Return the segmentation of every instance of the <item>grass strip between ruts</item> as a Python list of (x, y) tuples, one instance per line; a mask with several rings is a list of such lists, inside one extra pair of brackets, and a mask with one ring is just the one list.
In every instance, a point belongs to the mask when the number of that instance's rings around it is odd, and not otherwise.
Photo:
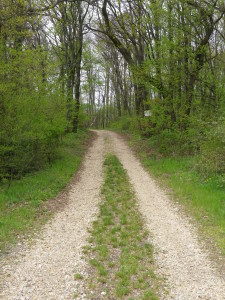
[(105, 160), (104, 164), (105, 168), (105, 181), (102, 190), (102, 200), (98, 217), (90, 231), (89, 245), (84, 247), (84, 252), (85, 256), (89, 261), (87, 285), (89, 293), (88, 299), (144, 299), (148, 300), (159, 299), (156, 295), (159, 281), (154, 274), (153, 257), (153, 250), (152, 246), (149, 242), (149, 237), (140, 214), (138, 208), (134, 194), (128, 180), (128, 177), (117, 157), (113, 155), (108, 155)]

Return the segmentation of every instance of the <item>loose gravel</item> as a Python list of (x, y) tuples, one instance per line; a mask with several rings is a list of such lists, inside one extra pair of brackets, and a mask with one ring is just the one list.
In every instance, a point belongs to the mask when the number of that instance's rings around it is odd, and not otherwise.
[(78, 287), (74, 278), (74, 274), (83, 272), (82, 251), (82, 246), (86, 244), (86, 240), (88, 235), (87, 228), (93, 220), (97, 213), (100, 189), (102, 182), (102, 167), (104, 156), (104, 145), (105, 143), (103, 134), (99, 134), (87, 153), (79, 175), (79, 179), (70, 190), (68, 203), (63, 210), (59, 212), (44, 226), (42, 234), (29, 249), (28, 245), (24, 248), (18, 254), (14, 253), (13, 258), (4, 260), (0, 264), (0, 278), (4, 276), (2, 287), (0, 294), (0, 299), (15, 300), (41, 300), (72, 299), (77, 292), (82, 293)]
[(195, 227), (190, 223), (188, 219), (160, 188), (145, 170), (138, 160), (124, 141), (117, 134), (109, 132), (109, 134), (115, 153), (119, 158), (127, 172), (136, 193), (139, 203), (140, 210), (145, 218), (147, 225), (152, 236), (152, 241), (155, 248), (155, 260), (160, 274), (167, 278), (168, 294), (161, 299), (191, 300), (199, 299), (210, 300), (225, 300), (225, 274), (219, 274), (213, 264), (210, 260), (207, 251), (201, 247)]
[(57, 299), (73, 299), (75, 294), (79, 294), (77, 299), (87, 299), (84, 287), (73, 278), (76, 273), (85, 273), (85, 263), (82, 258), (82, 247), (87, 244), (88, 233), (87, 228), (96, 217), (98, 210), (100, 188), (103, 180), (102, 175), (102, 166), (105, 152), (113, 151), (119, 158), (127, 172), (136, 193), (139, 204), (140, 210), (146, 221), (147, 226), (152, 236), (152, 242), (156, 250), (154, 255), (159, 274), (167, 278), (168, 294), (162, 295), (161, 299), (192, 300), (202, 299), (207, 300), (225, 300), (225, 277), (218, 273), (210, 260), (206, 250), (201, 247), (194, 225), (182, 214), (176, 206), (158, 186), (145, 170), (122, 138), (115, 133), (104, 131), (98, 131), (96, 139), (86, 155), (78, 180), (71, 189), (68, 203), (63, 210), (58, 212), (44, 227), (40, 237), (37, 237), (31, 246), (27, 245), (20, 251), (0, 261), (0, 277), (2, 284), (0, 292), (0, 299), (14, 300)]

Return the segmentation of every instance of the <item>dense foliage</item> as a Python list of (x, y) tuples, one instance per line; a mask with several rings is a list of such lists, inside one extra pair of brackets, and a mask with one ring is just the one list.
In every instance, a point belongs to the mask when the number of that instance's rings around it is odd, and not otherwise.
[(64, 85), (68, 74), (62, 74), (62, 67), (65, 63), (64, 53), (56, 42), (47, 36), (54, 30), (57, 35), (57, 25), (54, 20), (54, 14), (48, 6), (46, 1), (43, 6), (37, 6), (39, 2), (21, 1), (12, 2), (5, 0), (0, 3), (0, 120), (0, 180), (4, 178), (10, 179), (21, 176), (28, 172), (42, 168), (47, 163), (52, 162), (55, 158), (56, 149), (60, 141), (61, 137), (64, 133), (72, 130), (77, 131), (78, 121), (74, 123), (75, 114), (78, 117), (78, 108), (75, 113), (72, 107), (74, 100), (72, 94), (72, 99), (68, 100), (68, 96), (71, 92), (71, 88), (65, 89)]
[(224, 39), (225, 11), (224, 0), (201, 0), (197, 1), (187, 0), (133, 0), (68, 1), (36, 0), (32, 1), (24, 0), (16, 1), (2, 0), (0, 6), (0, 170), (0, 178), (11, 178), (42, 167), (46, 163), (54, 159), (54, 152), (63, 132), (76, 132), (80, 123), (87, 126), (108, 126), (119, 119), (123, 128), (141, 131), (144, 136), (150, 138), (162, 154), (186, 154), (201, 153), (202, 168), (211, 172), (224, 173), (224, 156), (225, 62), (225, 44)]
[[(129, 1), (125, 0), (112, 2), (104, 0), (101, 7), (101, 13), (96, 28), (100, 27), (99, 42), (101, 46), (102, 35), (106, 36), (102, 52), (102, 56), (105, 61), (105, 84), (110, 86), (112, 95), (105, 93), (109, 99), (103, 104), (102, 113), (103, 124), (115, 120), (122, 129), (137, 130), (141, 131), (144, 136), (150, 138), (160, 153), (168, 155), (195, 154), (200, 152), (202, 164), (200, 168), (206, 171), (223, 173), (225, 160), (224, 138), (225, 134), (224, 114), (225, 104), (225, 71), (224, 67), (225, 59), (225, 45), (224, 36), (225, 12), (224, 1), (206, 1), (172, 0), (148, 1), (141, 0)], [(104, 113), (112, 111), (113, 106), (113, 114)], [(109, 77), (109, 84), (107, 80), (107, 73)]]

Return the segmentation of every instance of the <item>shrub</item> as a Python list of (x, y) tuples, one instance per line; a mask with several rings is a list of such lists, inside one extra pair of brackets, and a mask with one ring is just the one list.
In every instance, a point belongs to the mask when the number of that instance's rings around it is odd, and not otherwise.
[(56, 95), (46, 95), (42, 96), (34, 91), (33, 94), (28, 95), (24, 92), (13, 97), (3, 99), (5, 113), (0, 114), (0, 181), (5, 178), (10, 180), (14, 178), (18, 178), (29, 172), (41, 169), (45, 165), (52, 162), (56, 156), (56, 150), (60, 137), (64, 132), (66, 125), (64, 105), (63, 101)]
[(225, 174), (225, 119), (223, 119), (216, 123), (213, 127), (210, 131), (209, 131), (205, 141), (202, 145), (200, 151), (200, 157), (201, 157), (199, 165), (200, 170), (207, 176), (211, 174)]
[(181, 143), (181, 133), (177, 130), (165, 129), (163, 130), (162, 130), (160, 134), (154, 135), (150, 138), (151, 140), (152, 147), (153, 147), (161, 154), (165, 156), (172, 155), (177, 155), (181, 148), (180, 149)]
[(116, 121), (114, 122), (110, 125), (110, 128), (117, 130), (128, 131), (132, 131), (132, 132), (137, 130), (138, 126), (137, 124), (137, 120), (133, 117), (128, 116), (124, 116), (120, 118)]
[(146, 123), (142, 123), (141, 133), (146, 137), (150, 137), (152, 147), (154, 147), (160, 154), (168, 156), (169, 155), (189, 155), (198, 154), (200, 150), (201, 144), (205, 141), (207, 132), (209, 127), (208, 123), (192, 118), (186, 128), (181, 128), (179, 123), (175, 123), (171, 125), (166, 128), (164, 128), (158, 124), (152, 124), (150, 119), (144, 122)]

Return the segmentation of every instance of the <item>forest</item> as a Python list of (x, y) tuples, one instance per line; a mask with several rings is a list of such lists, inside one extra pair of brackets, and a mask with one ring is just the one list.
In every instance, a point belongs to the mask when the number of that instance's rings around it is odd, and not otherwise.
[(0, 299), (136, 299), (143, 300), (172, 299), (224, 299), (225, 291), (225, 84), (225, 0), (0, 0)]
[(218, 174), (224, 177), (225, 167), (225, 5), (224, 0), (132, 0), (53, 0), (2, 0), (0, 4), (0, 181), (9, 181), (40, 169), (54, 161), (57, 149), (65, 135), (77, 132), (79, 128), (110, 128), (132, 132), (139, 132), (143, 138), (151, 140), (152, 146), (163, 156), (176, 156), (199, 155), (199, 168), (206, 174)]

